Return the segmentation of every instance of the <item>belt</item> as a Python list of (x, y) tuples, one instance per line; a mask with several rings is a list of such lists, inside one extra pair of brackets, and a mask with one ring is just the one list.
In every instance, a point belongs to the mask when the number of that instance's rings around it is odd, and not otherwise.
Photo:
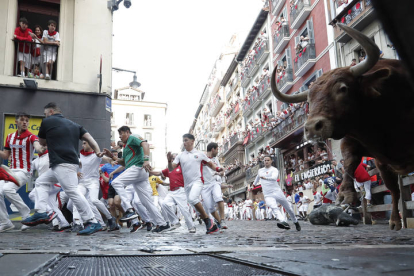
[(175, 191), (181, 188), (184, 188), (182, 187), (176, 187), (178, 188), (170, 189), (170, 191)]

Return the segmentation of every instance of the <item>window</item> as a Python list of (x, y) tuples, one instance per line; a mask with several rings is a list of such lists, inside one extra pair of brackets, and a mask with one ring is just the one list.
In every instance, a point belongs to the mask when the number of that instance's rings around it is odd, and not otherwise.
[(266, 105), (267, 109), (269, 110), (272, 115), (273, 113), (273, 106), (271, 101), (269, 101)]
[(278, 63), (278, 67), (286, 69), (290, 69), (292, 68), (292, 64), (291, 49), (289, 48), (288, 47), (285, 51), (285, 55), (276, 63)]
[(144, 114), (144, 126), (151, 127), (152, 125), (151, 115), (146, 114), (145, 116)]
[(145, 140), (150, 141), (152, 141), (152, 134), (148, 132), (146, 132), (145, 135)]
[[(46, 47), (40, 47), (40, 43), (26, 41), (17, 42), (17, 39), (15, 43), (14, 70), (14, 76), (21, 75), (23, 71), (25, 76), (32, 77), (36, 76), (40, 78), (45, 78), (46, 74), (50, 75), (50, 79), (56, 80), (56, 71), (57, 53), (60, 46), (54, 45), (49, 45)], [(35, 34), (37, 30), (40, 36), (43, 36), (43, 31), (48, 31), (48, 21), (51, 20), (57, 22), (56, 31), (59, 32), (59, 26), (60, 0), (43, 1), (19, 0), (18, 3), (17, 19), (16, 26), (19, 26), (19, 18), (26, 18), (28, 22), (28, 26)], [(47, 60), (51, 60), (48, 64)]]
[(126, 125), (134, 125), (134, 114), (132, 113), (126, 113)]
[(295, 49), (299, 43), (303, 49), (304, 48), (309, 44), (313, 44), (315, 43), (314, 36), (313, 22), (312, 19), (306, 21), (306, 25), (299, 34), (299, 35), (295, 37)]
[(301, 92), (305, 91), (310, 88), (310, 87), (313, 83), (314, 82), (323, 74), (322, 69), (315, 71), (310, 77), (309, 77), (304, 81), (302, 87), (300, 87), (299, 92)]

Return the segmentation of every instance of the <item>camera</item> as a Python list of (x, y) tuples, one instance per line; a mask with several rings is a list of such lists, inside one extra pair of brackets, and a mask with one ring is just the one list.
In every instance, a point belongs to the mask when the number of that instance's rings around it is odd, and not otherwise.
[(124, 0), (124, 5), (126, 8), (130, 8), (131, 4), (131, 0)]

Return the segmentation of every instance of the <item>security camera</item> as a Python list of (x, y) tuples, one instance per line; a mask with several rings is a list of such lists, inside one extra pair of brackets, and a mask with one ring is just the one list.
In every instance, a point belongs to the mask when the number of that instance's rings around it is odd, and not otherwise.
[(126, 8), (130, 8), (131, 4), (131, 0), (124, 0), (124, 5)]

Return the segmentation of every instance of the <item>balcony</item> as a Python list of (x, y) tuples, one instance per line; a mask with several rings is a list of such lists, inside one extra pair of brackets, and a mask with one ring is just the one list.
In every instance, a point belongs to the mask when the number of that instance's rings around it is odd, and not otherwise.
[[(41, 79), (50, 80), (56, 80), (56, 67), (55, 65), (57, 61), (58, 45), (45, 45), (41, 46), (41, 44), (32, 42), (15, 40), (15, 65), (14, 76), (21, 76), (20, 67), (20, 61), (24, 61), (24, 66), (26, 70), (24, 77), (29, 78)], [(49, 61), (50, 66), (47, 65)]]
[(274, 48), (274, 54), (280, 54), (289, 42), (290, 38), (290, 32), (289, 27), (286, 23), (286, 25), (281, 25), (281, 26), (276, 32), (274, 36), (273, 42)]
[(262, 44), (258, 47), (257, 52), (255, 58), (257, 60), (257, 64), (259, 65), (263, 63), (267, 58), (269, 54), (269, 48), (268, 41), (266, 40), (261, 43)]
[(284, 6), (285, 2), (285, 0), (272, 0), (271, 2), (272, 11), (271, 11), (274, 16), (276, 16)]
[(235, 135), (231, 136), (229, 141), (224, 145), (223, 150), (223, 155), (225, 155), (232, 149), (237, 145), (242, 145), (243, 141), (243, 138), (237, 134), (233, 134)]
[(292, 69), (289, 69), (289, 68), (284, 71), (283, 72), (281, 76), (277, 78), (276, 83), (277, 81), (276, 85), (280, 92), (282, 93), (286, 93), (293, 85), (293, 74)]
[(230, 184), (245, 177), (246, 175), (246, 168), (242, 167), (237, 167), (228, 172), (226, 172), (227, 182), (228, 183)]
[(260, 95), (260, 91), (258, 90), (256, 90), (251, 94), (250, 99), (250, 105), (252, 109), (256, 108), (260, 103), (261, 101), (259, 99)]
[(228, 87), (227, 85), (225, 91), (226, 95), (226, 99), (228, 100), (232, 94), (232, 88), (229, 84)]
[(299, 128), (303, 127), (304, 122), (306, 121), (307, 115), (305, 111), (305, 107), (303, 107), (297, 110), (296, 110), (293, 116), (293, 118), (289, 116), (284, 120), (277, 125), (272, 131), (273, 140), (275, 140), (274, 145), (270, 144), (273, 148), (273, 146), (278, 144), (279, 143), (288, 136), (296, 132)]
[(268, 76), (264, 77), (258, 86), (259, 96), (260, 99), (264, 99), (268, 94), (269, 96), (270, 90), (270, 77), (266, 77)]
[(257, 52), (256, 55), (251, 58), (248, 65), (247, 66), (247, 72), (246, 72), (248, 77), (252, 77), (256, 73), (259, 68), (256, 57), (257, 57)]
[(212, 105), (209, 112), (211, 117), (216, 117), (219, 112), (224, 104), (224, 102), (219, 95), (216, 95), (216, 96), (213, 101)]
[(306, 19), (309, 15), (312, 9), (311, 5), (310, 0), (299, 0), (296, 5), (291, 8), (290, 18), (292, 23), (291, 26), (292, 29), (298, 29)]
[(237, 87), (237, 86), (239, 79), (239, 74), (235, 74), (234, 77), (233, 81), (231, 85), (232, 90), (234, 91)]
[(216, 121), (214, 129), (214, 132), (220, 132), (225, 128), (224, 121), (225, 120), (220, 120)]
[(250, 130), (250, 135), (249, 144), (252, 143), (254, 143), (259, 140), (263, 137), (263, 127), (260, 125), (253, 127), (251, 131)]
[(243, 110), (243, 116), (247, 116), (250, 115), (251, 111), (251, 108), (250, 101), (248, 101), (244, 103), (242, 108)]
[(247, 72), (246, 72), (243, 74), (242, 72), (241, 77), (241, 84), (243, 88), (245, 88), (249, 85), (251, 78), (247, 76)]
[(300, 77), (304, 75), (316, 62), (316, 56), (315, 45), (313, 44), (308, 44), (307, 46), (303, 48), (302, 52), (294, 59), (294, 65), (295, 75), (296, 77)]
[(234, 120), (240, 113), (241, 109), (240, 108), (239, 103), (237, 103), (228, 119), (227, 125), (230, 125)]
[(246, 171), (246, 181), (249, 182), (254, 181), (254, 180), (257, 175), (259, 169), (264, 167), (264, 163), (262, 162), (258, 162), (260, 163), (250, 168), (247, 168)]

